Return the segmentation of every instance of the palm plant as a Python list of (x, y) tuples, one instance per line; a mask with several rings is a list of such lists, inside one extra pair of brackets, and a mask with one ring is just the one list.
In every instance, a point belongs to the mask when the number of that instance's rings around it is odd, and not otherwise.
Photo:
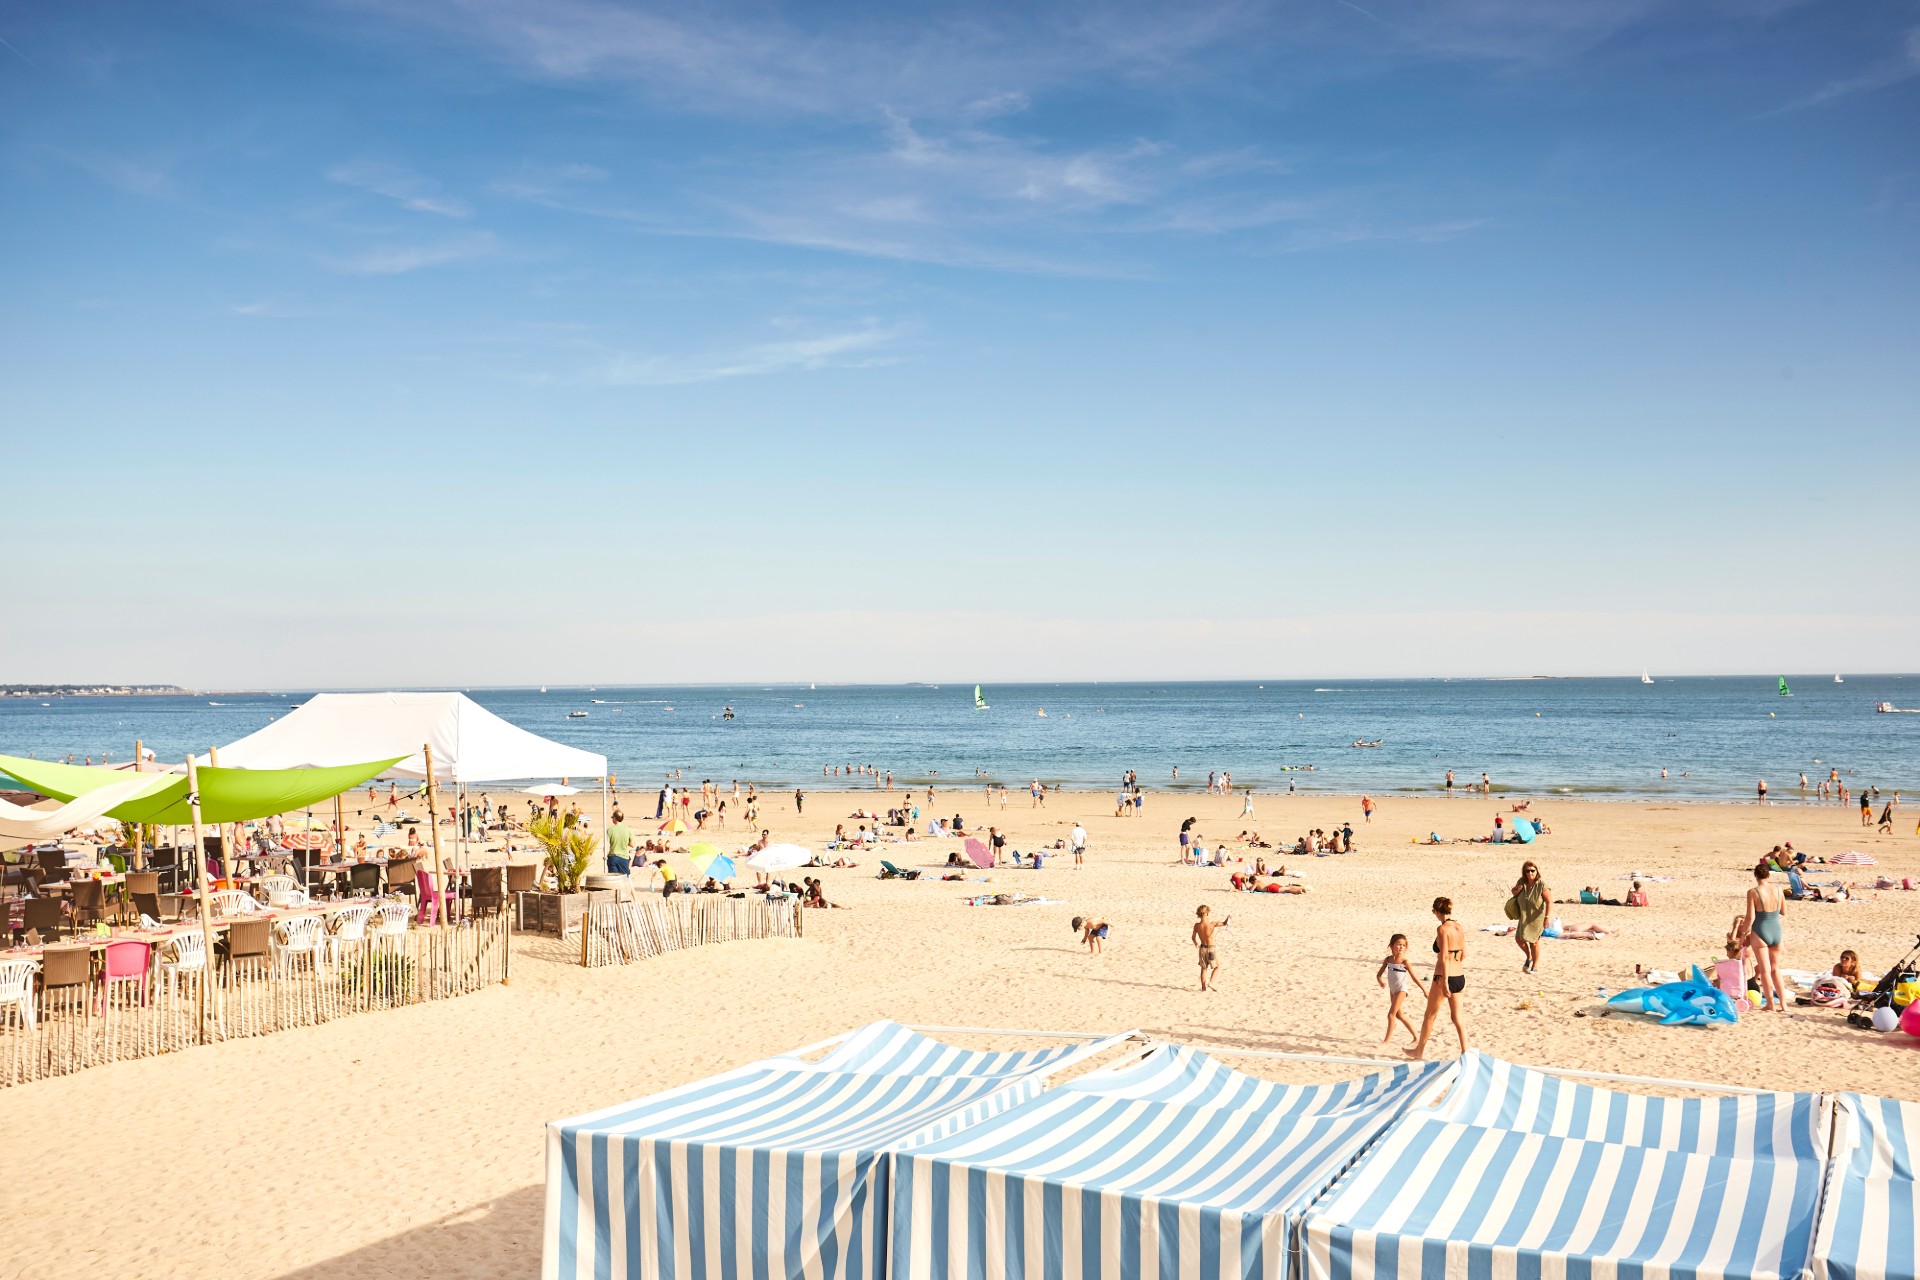
[(569, 814), (558, 818), (543, 815), (532, 820), (527, 827), (528, 832), (545, 850), (544, 866), (554, 879), (557, 891), (563, 895), (579, 892), (582, 879), (598, 847), (598, 837), (580, 828), (575, 817)]

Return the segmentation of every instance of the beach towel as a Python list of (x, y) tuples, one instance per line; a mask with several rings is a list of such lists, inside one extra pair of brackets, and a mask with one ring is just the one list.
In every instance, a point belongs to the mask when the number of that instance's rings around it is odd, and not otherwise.
[(1871, 855), (1860, 851), (1855, 850), (1839, 853), (1828, 859), (1828, 863), (1846, 865), (1877, 865), (1877, 860)]

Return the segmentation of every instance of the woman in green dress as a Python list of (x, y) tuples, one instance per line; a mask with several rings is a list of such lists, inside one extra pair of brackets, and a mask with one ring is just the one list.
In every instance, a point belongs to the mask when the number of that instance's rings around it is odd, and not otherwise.
[(1536, 863), (1528, 859), (1523, 865), (1519, 879), (1512, 891), (1512, 906), (1516, 909), (1514, 938), (1524, 956), (1523, 973), (1536, 972), (1540, 958), (1540, 943), (1548, 918), (1551, 898)]

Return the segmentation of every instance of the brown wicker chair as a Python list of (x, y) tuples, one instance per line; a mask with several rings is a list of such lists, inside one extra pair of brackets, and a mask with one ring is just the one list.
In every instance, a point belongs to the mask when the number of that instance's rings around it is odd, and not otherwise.
[(160, 873), (153, 871), (138, 871), (127, 873), (126, 890), (135, 910), (156, 920), (163, 919), (163, 911), (160, 899)]
[(66, 854), (59, 850), (40, 850), (35, 854), (41, 873), (41, 883), (65, 881), (68, 877)]
[(497, 914), (506, 907), (505, 869), (500, 867), (481, 867), (472, 869), (470, 873), (471, 910), (476, 916)]
[(352, 897), (375, 896), (381, 891), (382, 868), (379, 864), (370, 862), (355, 865), (347, 869), (348, 892)]
[(73, 992), (77, 990), (82, 996), (78, 1007), (85, 1009), (85, 997), (91, 985), (92, 975), (92, 950), (85, 946), (47, 947), (42, 953), (42, 966), (40, 978), (43, 1017), (52, 1011), (52, 1000), (57, 992), (65, 993), (59, 1003), (69, 1009), (74, 1008)]
[(57, 939), (66, 929), (66, 917), (60, 899), (49, 897), (28, 898), (24, 905), (23, 930), (36, 931), (43, 942)]
[(516, 927), (525, 927), (522, 906), (522, 895), (532, 891), (536, 887), (539, 870), (538, 864), (526, 863), (509, 863), (506, 868), (506, 883), (508, 897), (513, 906)]
[(76, 880), (71, 883), (69, 898), (73, 926), (77, 929), (105, 921), (106, 903), (105, 884), (96, 880)]
[(416, 895), (415, 873), (418, 865), (418, 859), (408, 857), (392, 858), (386, 865), (385, 875), (387, 891), (393, 894)]
[(269, 962), (272, 921), (264, 919), (234, 919), (227, 929), (224, 936), (216, 941), (216, 949), (225, 965), (230, 969), (241, 963), (256, 964)]

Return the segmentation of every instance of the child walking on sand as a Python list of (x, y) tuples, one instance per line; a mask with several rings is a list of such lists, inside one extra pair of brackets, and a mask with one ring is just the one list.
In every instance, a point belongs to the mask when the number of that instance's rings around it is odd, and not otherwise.
[(1417, 991), (1424, 1001), (1426, 994), (1425, 988), (1407, 962), (1406, 953), (1408, 942), (1406, 935), (1397, 933), (1390, 938), (1388, 956), (1384, 959), (1376, 973), (1376, 982), (1390, 992), (1387, 1032), (1382, 1045), (1392, 1042), (1396, 1020), (1417, 1040), (1418, 1032), (1404, 1011), (1407, 991)]
[(1071, 923), (1072, 928), (1080, 934), (1090, 956), (1096, 956), (1102, 953), (1104, 940), (1108, 937), (1110, 928), (1109, 922), (1075, 916)]
[(1198, 950), (1198, 959), (1200, 971), (1200, 990), (1205, 991), (1217, 989), (1218, 955), (1214, 939), (1215, 930), (1230, 925), (1230, 915), (1216, 924), (1211, 918), (1209, 906), (1203, 905), (1197, 908), (1197, 919), (1191, 937)]

